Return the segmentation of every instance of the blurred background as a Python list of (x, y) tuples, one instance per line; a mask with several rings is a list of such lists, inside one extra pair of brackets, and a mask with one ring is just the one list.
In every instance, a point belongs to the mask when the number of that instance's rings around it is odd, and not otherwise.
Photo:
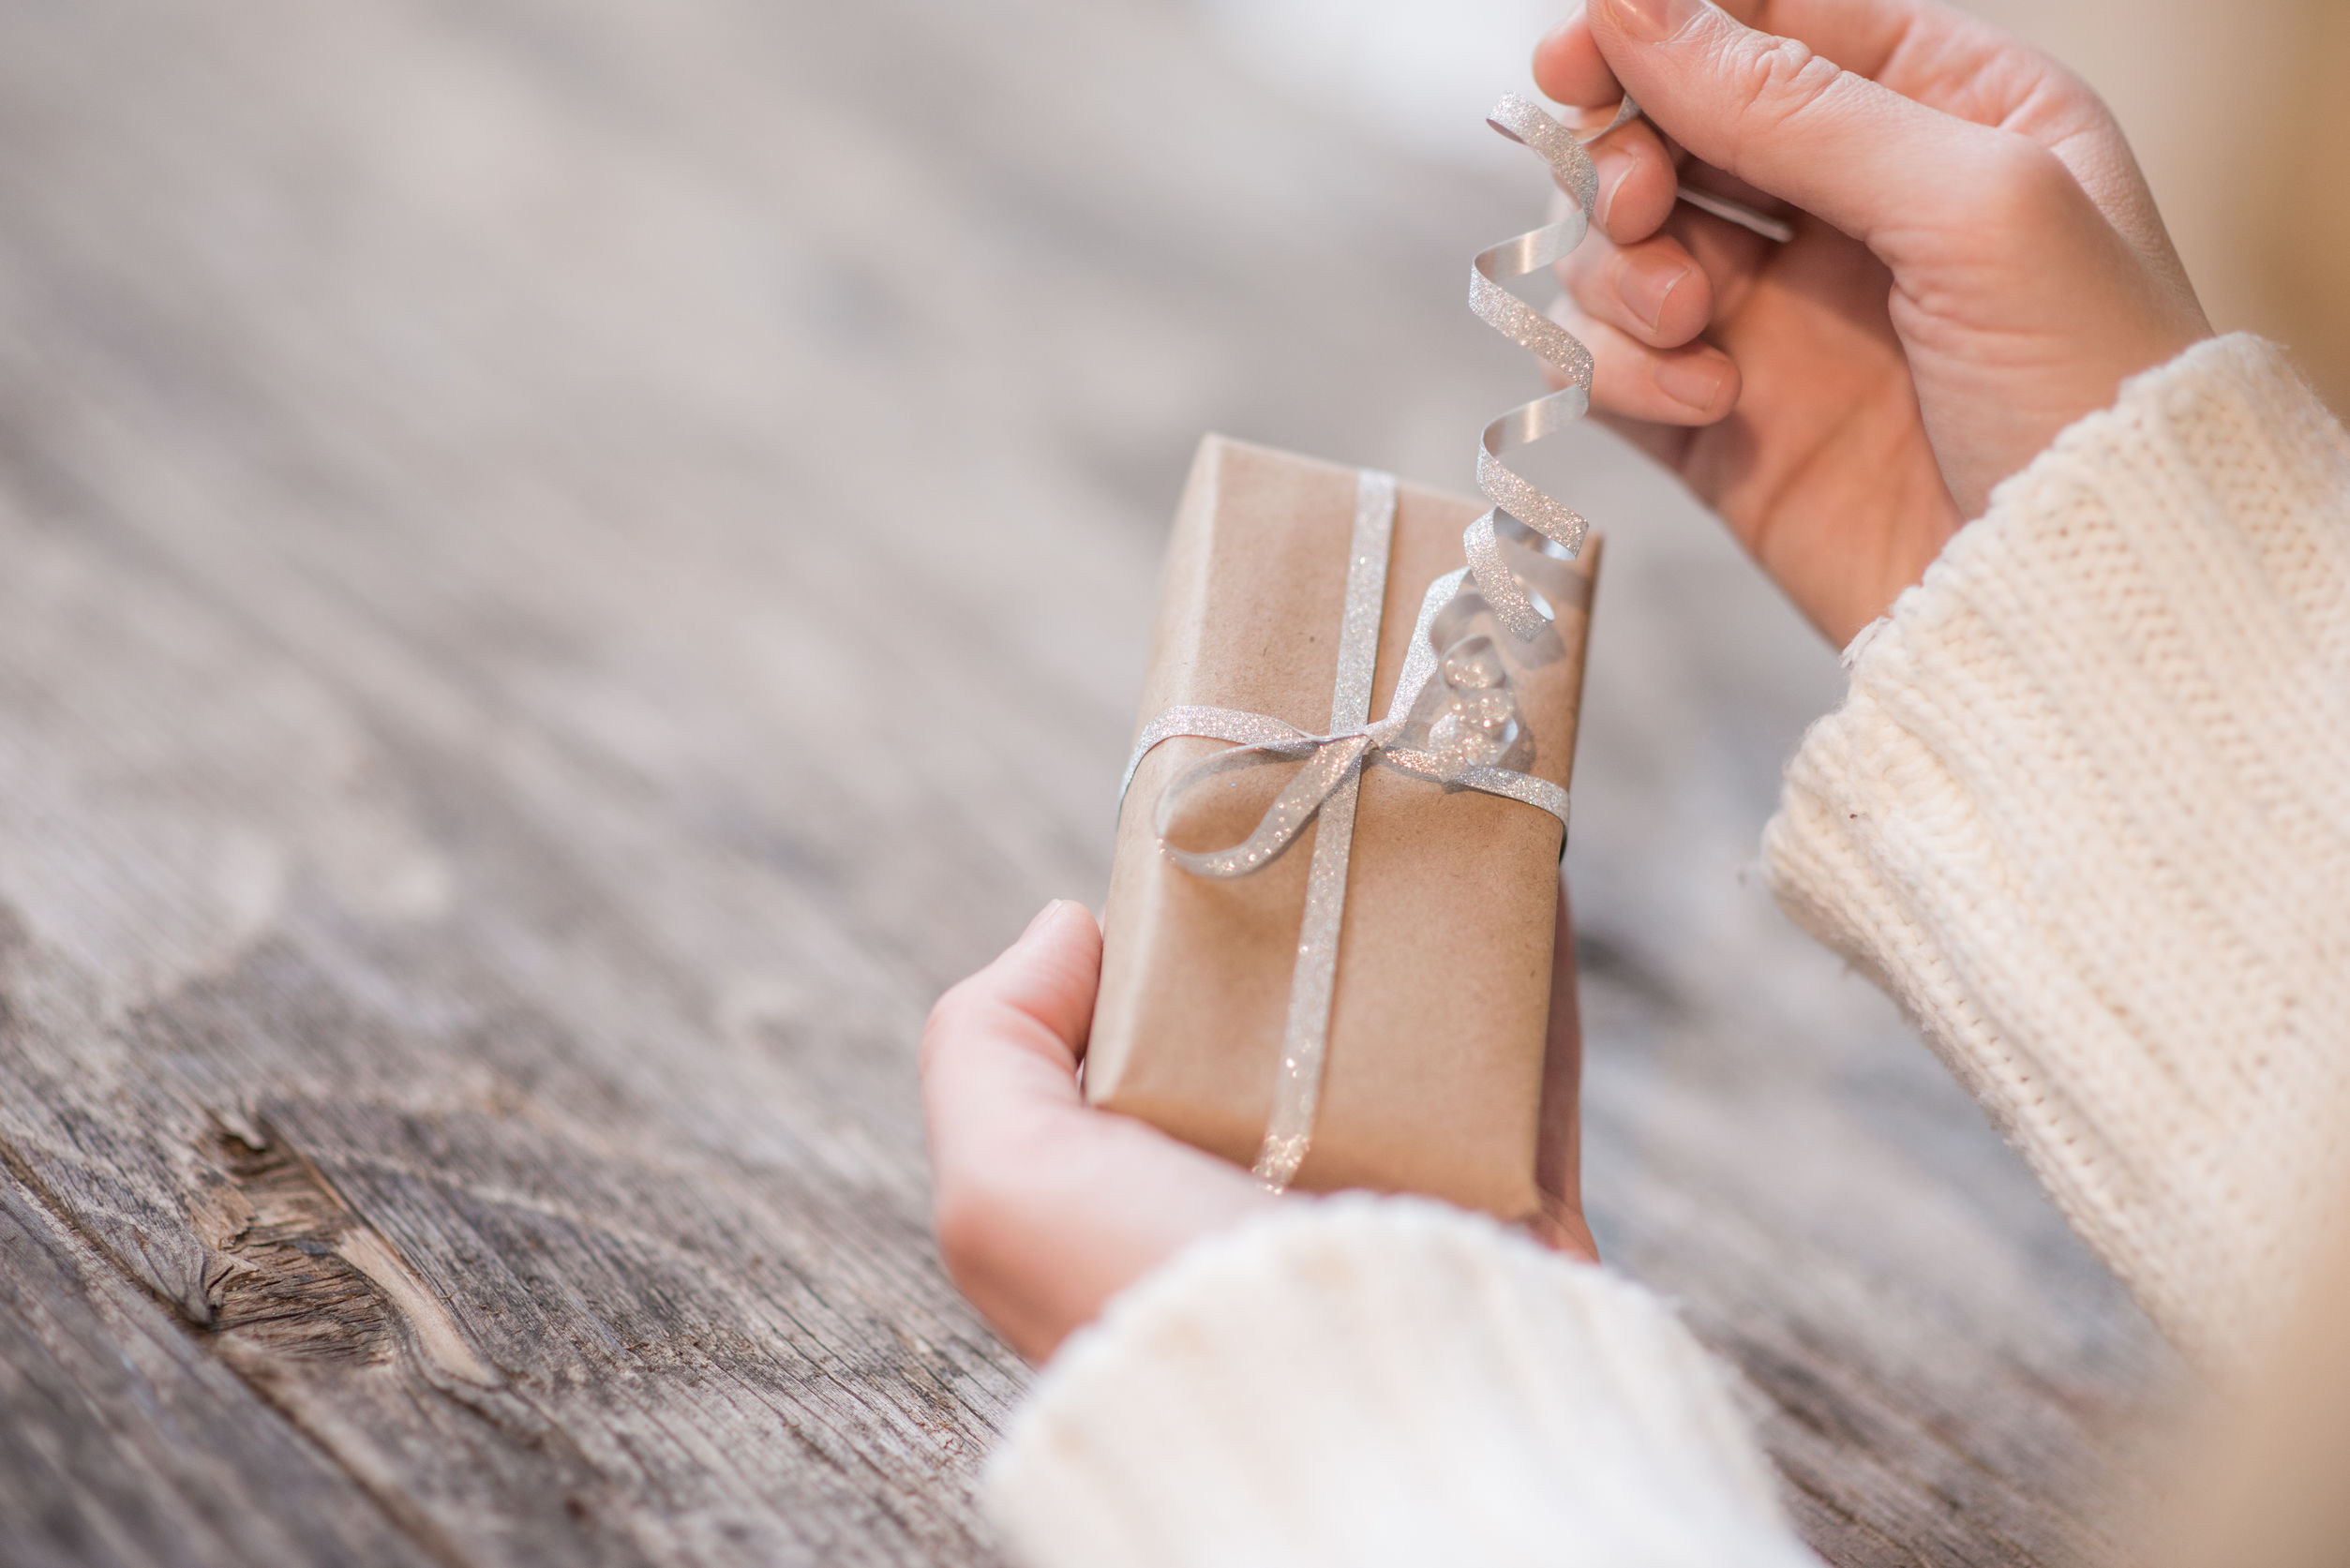
[[(480, 1035), (516, 1097), (626, 1109), (674, 1150), (758, 1173), (763, 1202), (893, 1216), (876, 1247), (927, 1272), (911, 1053), (924, 1009), (1054, 894), (1099, 901), (1166, 525), (1195, 441), (1210, 429), (1466, 490), (1480, 426), (1538, 382), (1461, 305), (1467, 258), (1541, 213), (1542, 171), (1481, 124), (1556, 12), (1539, 0), (341, 0), (337, 5), (0, 1), (0, 906), (116, 1012), (161, 1007), (289, 936), (356, 966), (340, 984), (426, 1042), (469, 1015), (437, 977), (484, 966), (532, 1028)], [(1671, 1293), (1741, 1370), (1807, 1532), (1838, 1562), (2094, 1562), (2119, 1557), (2110, 1499), (2142, 1486), (2140, 1417), (2168, 1397), (2167, 1356), (1883, 999), (1786, 925), (1753, 874), (1781, 762), (1841, 689), (1836, 662), (1674, 485), (1602, 432), (1575, 431), (1544, 471), (1608, 533), (1570, 855), (1592, 1043), (1587, 1189), (1609, 1257)], [(2350, 13), (2335, 0), (1979, 0), (2087, 74), (2129, 127), (2216, 322), (2279, 336), (2338, 399), (2350, 394)], [(967, 1516), (968, 1447), (937, 1463), (942, 1507)], [(1000, 1390), (1021, 1374), (966, 1322), (968, 1358)]]

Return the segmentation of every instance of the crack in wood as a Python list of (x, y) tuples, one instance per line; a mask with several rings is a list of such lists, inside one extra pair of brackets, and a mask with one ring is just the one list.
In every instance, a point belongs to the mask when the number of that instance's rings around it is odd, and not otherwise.
[(223, 1133), (215, 1147), (229, 1180), (209, 1189), (190, 1218), (218, 1260), (206, 1280), (214, 1336), (238, 1337), (256, 1350), (279, 1357), (367, 1364), (385, 1362), (397, 1352), (390, 1302), (367, 1276), (338, 1253), (338, 1245), (353, 1219), (307, 1165), (280, 1142), (256, 1148), (238, 1133)]
[(313, 1162), (264, 1121), (218, 1131), (210, 1152), (226, 1179), (210, 1185), (192, 1207), (191, 1221), (218, 1262), (206, 1282), (215, 1335), (268, 1356), (366, 1365), (388, 1362), (407, 1344), (433, 1373), (482, 1387), (498, 1387), (502, 1380), (476, 1355), (454, 1317), (407, 1264), (394, 1246), (352, 1209)]
[[(283, 1397), (285, 1389), (276, 1378), (258, 1375), (272, 1356), (357, 1365), (390, 1361), (388, 1331), (378, 1333), (360, 1353), (352, 1353), (351, 1340), (323, 1355), (307, 1354), (317, 1347), (288, 1341), (269, 1330), (250, 1332), (259, 1323), (278, 1331), (322, 1306), (314, 1294), (303, 1311), (239, 1310), (231, 1302), (254, 1288), (244, 1277), (265, 1275), (264, 1265), (230, 1251), (215, 1251), (205, 1282), (213, 1311), (200, 1321), (187, 1302), (157, 1290), (153, 1277), (128, 1265), (109, 1242), (5, 1140), (0, 1140), (0, 1169), (69, 1233), (125, 1281), (169, 1310), (169, 1318), (214, 1351), (230, 1348), (222, 1362), (267, 1406), (277, 1411), (329, 1468), (347, 1477), (397, 1534), (444, 1568), (471, 1568), (472, 1561), (414, 1501), (370, 1473)], [(232, 1169), (227, 1180), (205, 1185), (210, 1202), (191, 1203), (191, 1221), (232, 1217), (238, 1234), (222, 1237), (233, 1247), (262, 1225), (286, 1231), (284, 1235), (257, 1237), (257, 1247), (280, 1242), (297, 1257), (323, 1256), (317, 1237), (305, 1233), (295, 1210), (311, 1210), (310, 1218), (352, 1212), (307, 1163), (289, 1149), (272, 1166), (289, 1161), (311, 1171), (309, 1182), (283, 1180), (274, 1169), (259, 1181), (270, 1212), (238, 1196), (232, 1170), (239, 1157), (266, 1152), (239, 1134), (222, 1133), (217, 1150)], [(352, 1292), (328, 1288), (342, 1308), (333, 1315), (351, 1332)], [(223, 1325), (233, 1317), (244, 1334), (229, 1338)], [(391, 1327), (385, 1315), (377, 1313), (374, 1325), (380, 1331)], [(261, 1289), (285, 1302), (288, 1291)]]

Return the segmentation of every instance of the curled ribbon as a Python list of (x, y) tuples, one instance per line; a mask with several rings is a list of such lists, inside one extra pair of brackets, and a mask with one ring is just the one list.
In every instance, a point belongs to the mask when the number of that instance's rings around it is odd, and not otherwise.
[[(1497, 619), (1520, 639), (1537, 635), (1549, 619), (1532, 599), (1501, 554), (1504, 531), (1536, 534), (1573, 557), (1588, 530), (1584, 518), (1510, 470), (1504, 455), (1539, 440), (1587, 414), (1594, 363), (1588, 348), (1563, 327), (1504, 288), (1501, 280), (1532, 274), (1563, 259), (1584, 239), (1596, 195), (1596, 172), (1582, 140), (1526, 100), (1504, 95), (1488, 119), (1494, 129), (1542, 156), (1574, 203), (1564, 217), (1480, 252), (1472, 262), (1469, 306), (1482, 321), (1564, 376), (1563, 388), (1511, 410), (1484, 427), (1477, 466), (1477, 485), (1492, 507), (1470, 526), (1463, 542), (1470, 571)], [(1627, 97), (1595, 141), (1639, 113), (1637, 105)]]
[[(1535, 271), (1571, 251), (1586, 232), (1597, 178), (1582, 142), (1537, 108), (1505, 96), (1489, 119), (1497, 130), (1542, 155), (1575, 204), (1568, 217), (1479, 253), (1473, 266), (1470, 306), (1480, 318), (1566, 375), (1567, 387), (1505, 413), (1485, 428), (1478, 466), (1478, 485), (1492, 505), (1463, 535), (1467, 564), (1436, 579), (1426, 592), (1387, 714), (1373, 722), (1370, 708), (1397, 496), (1393, 475), (1359, 471), (1329, 731), (1312, 735), (1267, 715), (1197, 704), (1174, 707), (1155, 716), (1138, 737), (1120, 786), (1121, 800), (1147, 754), (1177, 735), (1220, 739), (1234, 746), (1183, 769), (1160, 791), (1155, 821), (1162, 853), (1188, 874), (1220, 879), (1248, 875), (1268, 864), (1319, 816), (1273, 1103), (1253, 1173), (1275, 1191), (1293, 1181), (1310, 1144), (1322, 1084), (1355, 808), (1363, 768), (1375, 761), (1454, 788), (1474, 788), (1549, 812), (1565, 829), (1571, 803), (1564, 788), (1513, 767), (1531, 747), (1499, 649), (1478, 625), (1488, 619), (1525, 644), (1549, 636), (1558, 608), (1580, 606), (1589, 580), (1563, 567), (1579, 549), (1587, 527), (1580, 516), (1507, 469), (1502, 456), (1582, 416), (1587, 410), (1593, 358), (1580, 341), (1502, 288), (1500, 280)], [(1166, 840), (1177, 804), (1187, 792), (1220, 773), (1277, 759), (1304, 762), (1241, 843), (1213, 851), (1185, 851)], [(1638, 112), (1627, 98), (1608, 130)]]

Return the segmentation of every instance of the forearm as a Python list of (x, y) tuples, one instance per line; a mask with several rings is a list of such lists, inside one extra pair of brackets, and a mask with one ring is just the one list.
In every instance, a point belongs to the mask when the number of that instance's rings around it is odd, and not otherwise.
[(1849, 700), (1807, 737), (1765, 843), (1775, 889), (1797, 919), (1879, 978), (2024, 1154), (2073, 1224), (2182, 1343), (2225, 1359), (2243, 1345), (2287, 1287), (2296, 1232), (2313, 1220), (2306, 1197), (2332, 1161), (2350, 1031), (2350, 441), (2268, 347), (2242, 337), (2208, 342), (2130, 386), (2116, 408), (2080, 422), (1996, 497), (1892, 614), (1855, 642)]

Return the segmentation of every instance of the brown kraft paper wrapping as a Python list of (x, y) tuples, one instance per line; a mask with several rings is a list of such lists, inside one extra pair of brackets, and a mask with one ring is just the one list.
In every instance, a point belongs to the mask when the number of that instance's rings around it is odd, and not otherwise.
[[(1535, 1144), (1551, 970), (1561, 827), (1546, 811), (1472, 789), (1454, 789), (1373, 763), (1362, 778), (1340, 944), (1323, 1099), (1296, 1187), (1422, 1192), (1513, 1220), (1536, 1211)], [(1155, 747), (1135, 775), (1121, 812), (1107, 906), (1103, 972), (1085, 1070), (1087, 1097), (1245, 1166), (1254, 1162), (1271, 1108), (1317, 819), (1267, 868), (1232, 880), (1191, 876), (1160, 852), (1153, 817), (1168, 779), (1223, 742), (1178, 737)], [(1209, 435), (1195, 456), (1170, 545), (1138, 727), (1171, 705), (1207, 704), (1266, 714), (1315, 734), (1328, 730), (1357, 470)], [(1408, 485), (1400, 485), (1370, 714), (1386, 713), (1428, 584), (1461, 564), (1461, 533), (1483, 505)], [(1564, 787), (1569, 784), (1588, 624), (1588, 592), (1580, 605), (1558, 605), (1557, 642), (1529, 650), (1496, 631), (1533, 752), (1511, 765)], [(1220, 847), (1245, 838), (1295, 765), (1244, 769), (1188, 793), (1168, 836), (1188, 849)], [(1570, 568), (1588, 586), (1598, 564), (1596, 534)]]

